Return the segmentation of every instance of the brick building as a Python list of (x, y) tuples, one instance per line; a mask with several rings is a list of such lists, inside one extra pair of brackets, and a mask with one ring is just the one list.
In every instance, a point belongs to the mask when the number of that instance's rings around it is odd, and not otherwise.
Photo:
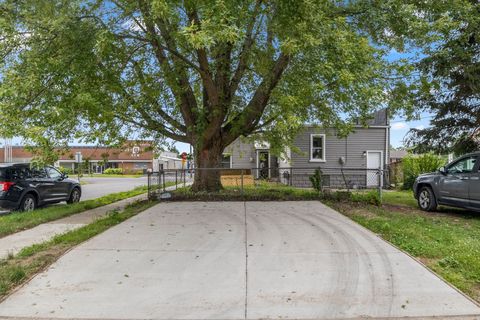
[[(101, 146), (73, 146), (66, 150), (60, 152), (60, 157), (54, 166), (72, 169), (76, 168), (75, 156), (78, 151), (82, 154), (83, 161), (83, 165), (86, 171), (93, 173), (101, 173), (108, 168), (122, 168), (124, 172), (143, 172), (148, 169), (152, 168), (154, 156), (152, 149), (152, 143), (149, 141), (128, 141), (123, 148), (112, 148)], [(11, 156), (7, 157), (5, 148), (0, 148), (0, 163), (7, 162), (6, 158), (11, 158), (11, 162), (21, 163), (30, 162), (33, 154), (21, 146), (11, 146)]]

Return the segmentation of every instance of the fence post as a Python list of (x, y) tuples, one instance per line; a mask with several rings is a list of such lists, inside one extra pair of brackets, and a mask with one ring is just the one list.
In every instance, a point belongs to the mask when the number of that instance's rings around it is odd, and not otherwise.
[(163, 191), (166, 192), (166, 186), (165, 175), (165, 171), (162, 170), (163, 182)]
[(151, 193), (150, 195), (151, 189), (151, 173), (148, 173), (147, 178), (147, 196), (149, 201), (151, 198)]
[(380, 168), (377, 173), (378, 177), (378, 192), (379, 196), (380, 204), (382, 203), (382, 171)]
[(179, 171), (175, 170), (175, 190), (177, 190), (178, 186), (177, 188), (178, 182), (178, 172)]
[(184, 170), (184, 174), (183, 172), (184, 179), (184, 183), (183, 184), (185, 189), (186, 185), (186, 173), (187, 173), (185, 169)]
[(290, 179), (289, 183), (290, 181), (290, 186), (293, 186), (293, 167), (291, 167), (290, 170)]
[(244, 171), (242, 168), (241, 173), (241, 192), (243, 196), (244, 193)]
[(155, 192), (158, 193), (162, 192), (161, 191), (161, 179), (160, 170), (157, 174), (157, 188)]

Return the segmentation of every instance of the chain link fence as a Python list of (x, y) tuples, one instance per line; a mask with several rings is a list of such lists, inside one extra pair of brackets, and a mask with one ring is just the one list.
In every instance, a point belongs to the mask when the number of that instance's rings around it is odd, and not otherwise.
[(359, 168), (331, 168), (327, 167), (317, 168), (287, 167), (280, 168), (246, 168), (242, 169), (218, 168), (172, 169), (161, 170), (158, 172), (152, 172), (148, 173), (148, 192), (149, 198), (155, 198), (160, 193), (170, 190), (175, 190), (179, 188), (186, 187), (192, 183), (197, 173), (201, 171), (217, 172), (220, 176), (222, 186), (226, 188), (234, 188), (243, 192), (245, 188), (250, 188), (264, 187), (268, 185), (272, 187), (279, 186), (289, 186), (297, 188), (314, 188), (312, 177), (316, 175), (320, 189), (341, 190), (351, 191), (354, 190), (378, 190), (380, 198), (383, 189), (388, 183), (388, 170)]

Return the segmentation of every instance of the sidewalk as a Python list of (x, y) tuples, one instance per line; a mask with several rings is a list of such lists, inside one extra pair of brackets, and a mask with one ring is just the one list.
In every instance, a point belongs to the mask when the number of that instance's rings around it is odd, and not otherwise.
[(76, 214), (63, 218), (39, 225), (33, 228), (15, 233), (2, 238), (0, 238), (0, 259), (7, 257), (10, 254), (16, 254), (24, 248), (29, 246), (47, 241), (51, 239), (55, 236), (84, 226), (90, 223), (116, 209), (121, 210), (135, 201), (147, 199), (147, 194), (143, 194), (129, 198), (113, 203)]

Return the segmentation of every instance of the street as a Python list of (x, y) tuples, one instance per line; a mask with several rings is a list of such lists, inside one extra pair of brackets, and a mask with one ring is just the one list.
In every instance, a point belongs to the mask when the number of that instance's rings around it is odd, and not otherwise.
[[(81, 180), (87, 183), (82, 186), (82, 194), (81, 201), (89, 200), (97, 198), (113, 193), (128, 191), (140, 186), (147, 185), (148, 181), (146, 176), (138, 178), (119, 178), (111, 177), (106, 178), (100, 177), (82, 177)], [(76, 178), (73, 175), (72, 178)]]

